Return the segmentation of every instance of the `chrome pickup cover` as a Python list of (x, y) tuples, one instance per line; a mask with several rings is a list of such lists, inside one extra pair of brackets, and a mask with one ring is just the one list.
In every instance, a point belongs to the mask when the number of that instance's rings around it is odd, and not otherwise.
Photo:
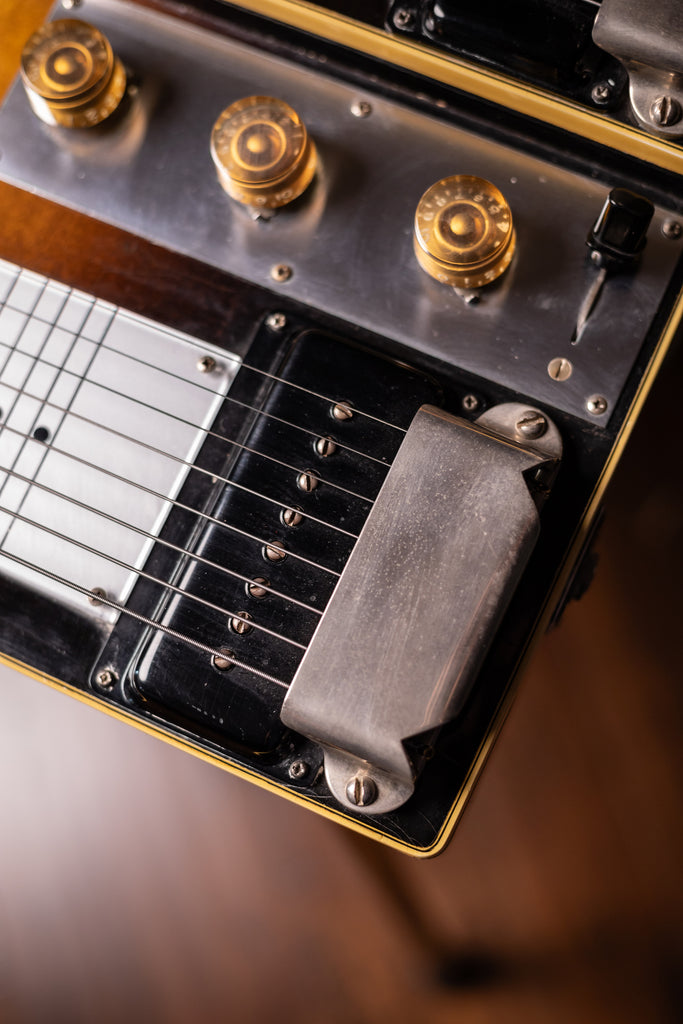
[(522, 404), (511, 403), (493, 407), (472, 423), (424, 405), (414, 419), (288, 692), (282, 710), (283, 723), (324, 745), (326, 781), (341, 804), (374, 814), (387, 812), (403, 804), (413, 791), (415, 772), (402, 741), (445, 724), (460, 709), (538, 536), (539, 515), (525, 478), (546, 464), (551, 473), (561, 454), (560, 433), (540, 413), (542, 437), (526, 443), (517, 426), (532, 411)]

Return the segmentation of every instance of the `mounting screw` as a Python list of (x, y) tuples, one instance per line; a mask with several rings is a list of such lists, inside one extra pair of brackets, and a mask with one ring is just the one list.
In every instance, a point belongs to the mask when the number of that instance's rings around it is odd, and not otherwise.
[(216, 360), (210, 356), (203, 356), (197, 361), (196, 366), (197, 370), (201, 373), (208, 373), (213, 372), (216, 368)]
[(674, 98), (670, 96), (664, 95), (656, 98), (653, 102), (650, 108), (650, 118), (652, 123), (660, 127), (668, 127), (675, 124), (680, 120), (682, 113), (681, 104)]
[(470, 412), (476, 411), (480, 405), (479, 399), (473, 394), (466, 394), (462, 400), (462, 406), (465, 411)]
[(415, 13), (409, 9), (404, 7), (401, 7), (396, 10), (393, 18), (395, 27), (406, 30), (412, 28), (415, 22)]
[(539, 412), (532, 410), (527, 410), (516, 423), (516, 431), (524, 438), (530, 440), (536, 439), (541, 437), (546, 433), (548, 425), (546, 418)]
[(359, 806), (367, 806), (371, 804), (377, 799), (378, 793), (378, 789), (376, 784), (373, 779), (363, 773), (359, 773), (348, 781), (346, 788), (346, 795), (350, 803)]
[(664, 236), (670, 240), (679, 240), (683, 234), (683, 225), (678, 221), (671, 219), (664, 221), (661, 229)]
[(361, 101), (356, 101), (351, 105), (350, 110), (353, 116), (363, 119), (368, 117), (372, 112), (372, 106), (368, 101), (360, 100)]
[(289, 777), (294, 780), (299, 780), (305, 777), (309, 773), (310, 767), (304, 760), (299, 759), (291, 763), (288, 770)]
[(106, 591), (100, 587), (93, 587), (88, 598), (89, 603), (94, 606), (102, 606), (102, 598), (106, 598)]
[(280, 283), (288, 281), (292, 277), (293, 271), (291, 266), (281, 263), (283, 264), (277, 264), (272, 267), (270, 273), (271, 278)]
[(613, 93), (613, 86), (607, 81), (602, 81), (595, 84), (591, 92), (591, 98), (596, 105), (604, 106), (611, 100)]
[(286, 316), (282, 313), (271, 313), (266, 319), (266, 326), (273, 331), (280, 331), (284, 329), (287, 324)]
[(62, 0), (62, 5), (65, 10), (71, 10), (80, 6), (83, 0)]
[(599, 416), (606, 412), (608, 405), (607, 399), (604, 396), (595, 394), (589, 397), (586, 401), (586, 408), (592, 415)]
[(573, 371), (572, 363), (567, 359), (563, 357), (559, 357), (550, 361), (547, 368), (548, 373), (551, 378), (557, 381), (566, 381), (571, 375)]
[(116, 683), (118, 679), (117, 673), (111, 668), (105, 668), (98, 673), (96, 677), (96, 681), (99, 686), (107, 689), (113, 687)]

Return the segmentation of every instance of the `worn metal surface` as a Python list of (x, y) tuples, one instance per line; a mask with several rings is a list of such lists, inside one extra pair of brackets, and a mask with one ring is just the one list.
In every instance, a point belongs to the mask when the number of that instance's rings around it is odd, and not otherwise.
[(286, 696), (281, 716), (286, 725), (324, 744), (326, 779), (337, 800), (349, 807), (348, 783), (356, 777), (373, 779), (378, 795), (368, 806), (370, 813), (382, 813), (402, 804), (413, 790), (413, 770), (401, 741), (443, 724), (460, 709), (537, 537), (540, 520), (522, 473), (560, 455), (562, 447), (557, 430), (550, 422), (544, 435), (524, 446), (517, 425), (529, 411), (525, 405), (507, 404), (493, 407), (474, 424), (425, 405), (415, 417)]
[[(570, 346), (576, 317), (593, 273), (585, 258), (585, 237), (609, 190), (596, 182), (324, 76), (294, 65), (116, 0), (84, 0), (78, 15), (102, 28), (127, 66), (139, 74), (140, 86), (125, 120), (80, 133), (47, 126), (33, 117), (21, 85), (15, 86), (0, 114), (0, 174), (7, 179), (160, 243), (356, 323), (588, 420), (586, 397), (599, 392), (609, 400), (602, 422), (609, 418), (681, 250), (681, 239), (667, 240), (660, 231), (668, 213), (657, 210), (642, 263), (636, 273), (609, 280), (578, 346)], [(301, 114), (315, 140), (322, 162), (309, 193), (268, 221), (258, 221), (226, 195), (216, 177), (208, 146), (213, 122), (227, 103), (255, 92), (283, 97)], [(430, 279), (415, 262), (411, 237), (415, 205), (428, 186), (451, 173), (477, 173), (500, 187), (512, 207), (519, 248), (509, 272), (474, 305), (468, 305), (449, 288)], [(549, 361), (570, 356), (574, 371), (567, 381), (552, 380), (546, 371)], [(270, 269), (283, 263), (292, 269), (289, 279), (274, 282)], [(358, 102), (370, 99), (373, 111), (365, 118), (353, 115)]]

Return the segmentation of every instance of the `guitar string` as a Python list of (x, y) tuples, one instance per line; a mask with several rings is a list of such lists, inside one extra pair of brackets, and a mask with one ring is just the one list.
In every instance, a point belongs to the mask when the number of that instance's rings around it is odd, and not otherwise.
[(46, 533), (77, 548), (100, 558), (104, 561), (134, 573), (138, 576), (158, 585), (164, 590), (179, 594), (185, 599), (198, 603), (227, 618), (239, 620), (248, 626), (304, 651), (307, 649), (306, 645), (287, 637), (249, 617), (245, 617), (244, 613), (231, 611), (174, 584), (163, 580), (112, 555), (92, 547), (84, 542), (72, 538), (51, 527), (40, 523), (22, 514), (13, 512), (0, 504), (0, 514), (7, 514), (26, 525)]
[[(243, 368), (291, 388), (313, 396), (330, 405), (340, 404), (340, 399), (327, 396), (306, 387), (287, 380), (277, 375), (253, 366), (245, 362), (238, 356), (226, 350), (220, 349), (221, 357), (238, 364), (238, 369)], [(152, 323), (157, 330), (171, 338), (177, 337), (173, 330), (162, 324), (149, 320), (121, 307), (114, 307), (142, 324)], [(368, 412), (352, 406), (353, 413), (397, 431), (405, 434), (407, 429)], [(183, 334), (183, 339), (196, 349), (205, 351), (207, 347), (218, 348), (191, 336)]]
[[(188, 469), (194, 470), (216, 481), (225, 483), (237, 489), (284, 509), (289, 507), (286, 503), (228, 478), (148, 443), (84, 415), (53, 402), (44, 400), (39, 396), (10, 384), (0, 381), (3, 387), (13, 391), (19, 391), (23, 396), (42, 403), (45, 406), (68, 413), (71, 417), (92, 425), (104, 432), (123, 439), (170, 460), (174, 461)], [(356, 540), (358, 535), (341, 527), (301, 510), (297, 510), (303, 517)], [(0, 431), (3, 424), (0, 420)]]
[[(22, 474), (15, 470), (7, 471), (16, 479), (84, 510), (106, 519), (116, 525), (136, 533), (145, 538), (170, 549), (182, 556), (186, 556), (224, 575), (237, 579), (249, 585), (254, 584), (254, 579), (213, 561), (188, 549), (184, 548), (100, 509), (83, 502), (78, 499)], [(281, 599), (296, 605), (319, 616), (323, 611), (303, 601), (276, 589), (269, 584), (259, 583), (258, 587)], [(13, 516), (13, 512), (6, 511), (8, 515)]]
[[(292, 471), (299, 476), (309, 474), (315, 476), (318, 482), (373, 505), (373, 500), (366, 496), (323, 478), (309, 469), (302, 469), (270, 455), (252, 448), (244, 443), (239, 442), (195, 423), (167, 410), (163, 410), (139, 398), (135, 398), (110, 386), (71, 371), (64, 367), (46, 360), (41, 360), (40, 365), (49, 367), (67, 375), (72, 376), (119, 398), (123, 398), (133, 404), (157, 413), (161, 413), (170, 419), (201, 432), (206, 436), (214, 438), (237, 449), (249, 452)], [(108, 352), (112, 350), (104, 347), (98, 347), (98, 351)], [(219, 392), (211, 392), (217, 396), (223, 398)], [(103, 424), (101, 429), (108, 429)], [(0, 345), (7, 344), (0, 341)]]
[[(272, 548), (275, 542), (261, 538), (232, 524), (220, 520), (206, 512), (187, 505), (162, 493), (89, 461), (80, 456), (62, 449), (54, 444), (46, 445), (49, 450), (125, 484), (181, 509), (222, 528), (238, 534), (257, 543), (262, 546)], [(331, 575), (339, 577), (340, 573), (293, 551), (284, 548), (286, 555)], [(46, 444), (4, 422), (0, 426), (3, 429), (41, 445)]]
[[(171, 637), (201, 650), (215, 658), (224, 659), (234, 665), (288, 690), (290, 684), (279, 679), (236, 658), (224, 648), (215, 648), (171, 628), (158, 621), (143, 615), (106, 596), (96, 598), (100, 603), (142, 623), (148, 627), (161, 632)], [(56, 583), (74, 590), (89, 598), (93, 596), (92, 591), (51, 571), (43, 569), (16, 555), (3, 551), (2, 556), (30, 571), (34, 571)]]

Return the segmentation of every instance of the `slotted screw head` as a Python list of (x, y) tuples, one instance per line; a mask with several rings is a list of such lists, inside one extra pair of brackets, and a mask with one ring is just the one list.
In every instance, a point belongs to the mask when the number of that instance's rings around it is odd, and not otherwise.
[(524, 438), (530, 440), (536, 439), (541, 437), (546, 433), (548, 425), (545, 417), (540, 413), (534, 410), (527, 410), (516, 423), (516, 431)]
[(339, 422), (350, 420), (353, 416), (353, 410), (348, 402), (340, 402), (333, 405), (330, 411), (333, 418)]
[(281, 519), (284, 524), (285, 525), (291, 528), (297, 526), (302, 521), (303, 517), (302, 513), (299, 510), (291, 508), (285, 508), (281, 514)]
[(305, 492), (310, 492), (314, 490), (318, 487), (319, 482), (313, 473), (309, 471), (301, 472), (297, 477), (297, 485), (299, 489)]
[(213, 655), (212, 659), (212, 663), (215, 668), (222, 671), (227, 671), (233, 667), (233, 662), (234, 652), (227, 648), (222, 648), (220, 649), (222, 656)]
[(548, 365), (548, 373), (551, 378), (557, 381), (564, 381), (570, 378), (573, 371), (572, 363), (567, 359), (563, 357), (559, 357), (550, 361)]
[(314, 445), (316, 453), (322, 457), (326, 458), (335, 453), (337, 449), (337, 445), (331, 438), (325, 437), (321, 437), (316, 440)]
[(278, 541), (274, 541), (264, 547), (263, 552), (265, 558), (271, 562), (278, 562), (283, 560), (286, 556), (286, 552), (282, 543)]
[(673, 97), (667, 95), (663, 95), (656, 98), (653, 102), (650, 108), (650, 116), (653, 123), (661, 127), (668, 127), (678, 122), (681, 118), (682, 110), (680, 103)]
[(251, 620), (251, 615), (245, 611), (240, 611), (230, 619), (230, 628), (236, 633), (242, 635), (250, 632), (253, 628), (249, 621), (244, 620)]
[(367, 806), (373, 803), (377, 799), (378, 793), (378, 789), (374, 780), (365, 774), (359, 773), (348, 781), (346, 788), (346, 795), (350, 803), (359, 806)]
[(269, 581), (263, 577), (256, 577), (254, 580), (246, 584), (246, 591), (251, 598), (261, 599), (266, 597), (268, 593)]

